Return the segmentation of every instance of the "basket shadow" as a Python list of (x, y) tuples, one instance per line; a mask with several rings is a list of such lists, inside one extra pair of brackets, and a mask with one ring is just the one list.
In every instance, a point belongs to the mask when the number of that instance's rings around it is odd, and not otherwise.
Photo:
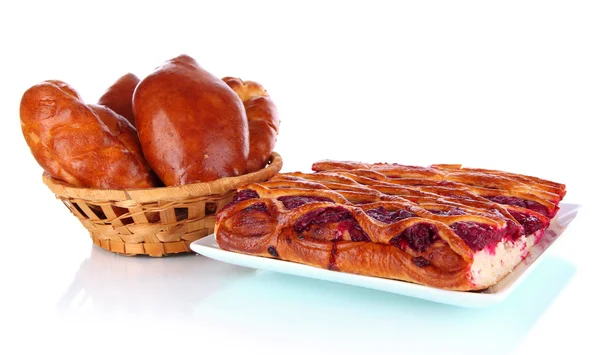
[[(283, 341), (295, 342), (298, 347), (307, 346), (306, 350), (335, 341), (339, 351), (378, 353), (399, 350), (388, 348), (392, 342), (402, 343), (402, 352), (414, 350), (419, 353), (447, 353), (451, 349), (460, 350), (461, 354), (469, 353), (469, 349), (478, 353), (485, 349), (486, 354), (503, 354), (512, 352), (573, 276), (576, 269), (572, 263), (549, 255), (508, 298), (499, 304), (485, 308), (462, 308), (374, 290), (264, 271), (258, 272), (255, 276), (241, 279), (226, 289), (212, 295), (197, 306), (194, 313), (203, 321), (222, 326), (224, 332), (232, 328), (224, 320), (236, 320), (237, 333), (247, 333), (260, 326), (262, 332)], [(344, 341), (327, 338), (333, 329), (345, 332)], [(310, 340), (309, 344), (297, 343), (297, 333)]]
[(178, 319), (191, 316), (195, 304), (215, 291), (224, 287), (231, 280), (253, 272), (251, 270), (237, 267), (223, 263), (219, 263), (194, 253), (172, 255), (167, 257), (157, 258), (146, 256), (125, 256), (110, 252), (93, 245), (89, 257), (82, 262), (73, 280), (57, 304), (58, 312), (64, 315), (79, 315), (83, 314), (109, 316), (114, 315), (140, 318), (159, 318), (172, 317)]

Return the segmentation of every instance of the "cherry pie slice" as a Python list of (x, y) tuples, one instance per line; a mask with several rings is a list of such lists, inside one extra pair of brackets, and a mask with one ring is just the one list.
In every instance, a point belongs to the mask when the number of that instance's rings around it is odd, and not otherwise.
[(300, 263), (336, 271), (401, 280), (445, 289), (467, 291), (485, 289), (495, 284), (510, 272), (542, 237), (566, 192), (565, 185), (534, 177), (493, 170), (465, 168), (459, 165), (444, 164), (420, 167), (391, 164), (367, 164), (355, 162), (322, 161), (313, 164), (313, 173), (281, 173), (262, 183), (251, 183), (240, 188), (231, 203), (218, 214), (215, 232), (217, 244), (224, 250)]

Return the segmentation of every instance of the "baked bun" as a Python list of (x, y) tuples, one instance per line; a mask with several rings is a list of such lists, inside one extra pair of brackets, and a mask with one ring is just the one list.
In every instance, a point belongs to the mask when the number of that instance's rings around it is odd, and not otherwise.
[(226, 77), (222, 79), (227, 85), (233, 89), (243, 102), (248, 120), (249, 138), (249, 154), (247, 164), (247, 171), (252, 172), (257, 171), (265, 167), (276, 143), (280, 122), (277, 110), (275, 105), (265, 89), (259, 83), (252, 81), (242, 81), (241, 79), (232, 77)]
[(221, 80), (200, 67), (194, 59), (186, 55), (182, 55), (166, 62), (138, 84), (133, 96), (133, 105), (139, 137), (146, 158), (151, 167), (167, 186), (181, 185), (198, 182), (212, 181), (220, 178), (245, 174), (249, 147), (248, 124), (243, 103), (233, 90)]
[(102, 106), (87, 106), (76, 91), (66, 83), (59, 81), (46, 81), (32, 87), (25, 92), (21, 100), (20, 113), (22, 132), (36, 160), (48, 174), (71, 185), (81, 187), (111, 189), (146, 188), (154, 186), (150, 171), (136, 142), (135, 130), (125, 118)]
[(124, 117), (135, 127), (136, 124), (132, 106), (132, 98), (135, 89), (140, 80), (133, 74), (129, 73), (119, 78), (112, 86), (110, 86), (98, 101), (98, 104), (108, 107), (116, 113)]

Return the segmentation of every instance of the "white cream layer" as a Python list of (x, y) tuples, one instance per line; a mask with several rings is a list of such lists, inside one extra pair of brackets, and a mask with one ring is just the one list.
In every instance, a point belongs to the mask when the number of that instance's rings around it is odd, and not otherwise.
[(471, 277), (472, 283), (480, 288), (486, 288), (495, 284), (509, 273), (528, 255), (529, 251), (539, 240), (544, 231), (540, 230), (528, 236), (522, 236), (518, 239), (514, 241), (505, 239), (498, 243), (494, 251), (490, 252), (487, 248), (475, 253), (473, 263), (471, 267)]

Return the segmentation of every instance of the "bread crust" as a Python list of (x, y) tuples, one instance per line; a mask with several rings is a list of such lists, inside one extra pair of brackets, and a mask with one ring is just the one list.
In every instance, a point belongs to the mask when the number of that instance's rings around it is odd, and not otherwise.
[(131, 73), (127, 73), (121, 77), (105, 91), (98, 101), (98, 104), (109, 108), (118, 114), (126, 118), (134, 128), (136, 125), (132, 104), (133, 94), (136, 87), (140, 80), (137, 76)]
[(66, 83), (54, 80), (49, 80), (31, 87), (23, 95), (20, 107), (20, 113), (22, 133), (36, 160), (52, 177), (78, 187), (111, 189), (148, 188), (155, 185), (138, 143), (135, 130), (125, 118), (102, 106), (86, 105), (76, 91)]
[(247, 164), (247, 171), (252, 172), (257, 171), (265, 167), (276, 143), (279, 130), (280, 121), (277, 109), (273, 101), (263, 86), (256, 82), (252, 81), (242, 81), (241, 79), (232, 77), (226, 77), (222, 79), (227, 85), (233, 89), (243, 102), (248, 121), (249, 137), (249, 154)]
[(133, 106), (140, 141), (147, 161), (165, 185), (171, 186), (210, 181), (225, 177), (241, 175), (245, 173), (249, 147), (248, 138), (248, 125), (243, 104), (240, 98), (221, 80), (200, 67), (194, 59), (185, 54), (167, 61), (139, 83), (134, 93)]

